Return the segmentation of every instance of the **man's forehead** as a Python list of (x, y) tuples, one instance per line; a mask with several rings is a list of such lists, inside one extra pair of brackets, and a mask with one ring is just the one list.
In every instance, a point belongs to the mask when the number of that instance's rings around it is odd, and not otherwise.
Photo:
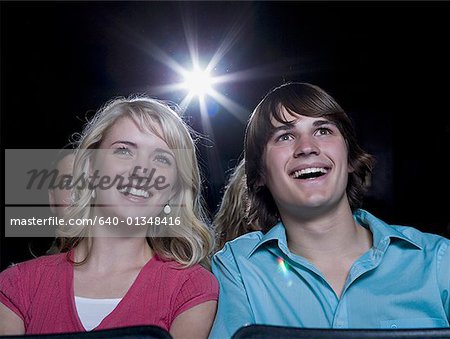
[(295, 122), (300, 119), (300, 115), (289, 111), (283, 106), (282, 105), (277, 113), (278, 117), (284, 122), (280, 122), (277, 118), (275, 118), (274, 114), (271, 114), (270, 119), (271, 124), (276, 128), (281, 126), (283, 125), (296, 123)]

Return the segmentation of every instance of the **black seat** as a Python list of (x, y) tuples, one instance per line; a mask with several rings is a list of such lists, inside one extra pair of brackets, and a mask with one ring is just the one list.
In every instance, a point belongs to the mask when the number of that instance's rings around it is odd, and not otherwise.
[(162, 328), (157, 326), (152, 326), (140, 326), (124, 327), (112, 329), (94, 331), (69, 333), (51, 334), (30, 335), (8, 336), (0, 336), (2, 339), (6, 338), (15, 339), (21, 338), (28, 339), (54, 339), (58, 338), (62, 339), (89, 338), (95, 339), (104, 338), (136, 339), (140, 338), (145, 339), (173, 339), (169, 332)]
[(375, 339), (404, 339), (408, 338), (435, 339), (450, 339), (450, 328), (437, 328), (415, 329), (326, 329), (304, 328), (263, 325), (249, 325), (241, 328), (233, 335), (232, 339), (264, 339), (271, 338), (288, 339), (292, 338), (301, 339), (362, 339), (370, 338)]

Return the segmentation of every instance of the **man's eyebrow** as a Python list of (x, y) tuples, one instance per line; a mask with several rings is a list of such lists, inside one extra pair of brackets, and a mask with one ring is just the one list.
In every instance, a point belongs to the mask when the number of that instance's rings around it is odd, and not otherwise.
[(279, 132), (280, 131), (285, 131), (292, 130), (294, 128), (293, 124), (284, 124), (277, 127), (274, 127), (271, 131), (270, 135), (273, 135)]
[[(272, 129), (270, 133), (269, 137), (271, 137), (277, 133), (281, 131), (289, 131), (293, 129), (294, 129), (294, 122), (292, 123), (286, 123)], [(319, 127), (325, 125), (332, 125), (336, 126), (338, 125), (334, 122), (329, 120), (317, 120), (313, 122), (313, 126), (315, 127)]]
[(336, 127), (336, 123), (332, 121), (328, 120), (316, 120), (318, 121), (314, 121), (313, 124), (314, 127), (318, 127), (324, 125), (335, 125)]
[[(284, 131), (289, 130), (294, 128), (294, 123), (286, 123), (272, 129), (273, 133), (276, 133), (281, 130), (282, 131)], [(336, 125), (336, 123), (332, 121), (328, 120), (317, 120), (313, 122), (313, 126), (316, 127), (328, 124), (335, 125)]]

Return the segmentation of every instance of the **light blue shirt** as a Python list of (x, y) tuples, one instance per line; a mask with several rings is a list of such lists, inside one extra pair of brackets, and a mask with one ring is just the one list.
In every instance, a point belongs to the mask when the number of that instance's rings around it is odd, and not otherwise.
[(247, 234), (227, 243), (213, 258), (212, 269), (220, 284), (218, 311), (210, 338), (229, 338), (242, 326), (252, 324), (318, 328), (411, 328), (448, 327), (450, 319), (450, 240), (437, 235), (425, 233), (410, 227), (389, 225), (363, 210), (358, 210), (353, 216), (359, 224), (370, 229), (373, 235), (373, 247), (356, 261), (351, 268), (340, 299), (326, 281), (322, 273), (308, 260), (289, 251), (284, 225), (280, 222), (265, 234), (259, 231)]

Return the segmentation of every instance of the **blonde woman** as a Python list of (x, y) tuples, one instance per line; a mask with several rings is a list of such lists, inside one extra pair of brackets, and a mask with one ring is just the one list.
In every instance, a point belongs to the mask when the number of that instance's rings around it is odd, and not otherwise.
[(214, 243), (212, 233), (205, 222), (200, 193), (200, 176), (196, 158), (195, 147), (189, 128), (168, 104), (143, 96), (115, 99), (105, 105), (84, 128), (78, 140), (73, 172), (72, 203), (65, 216), (66, 226), (59, 230), (58, 241), (61, 253), (45, 256), (16, 265), (0, 273), (0, 334), (75, 332), (140, 325), (157, 325), (169, 331), (174, 338), (207, 338), (216, 311), (218, 284), (213, 275), (206, 269)]

